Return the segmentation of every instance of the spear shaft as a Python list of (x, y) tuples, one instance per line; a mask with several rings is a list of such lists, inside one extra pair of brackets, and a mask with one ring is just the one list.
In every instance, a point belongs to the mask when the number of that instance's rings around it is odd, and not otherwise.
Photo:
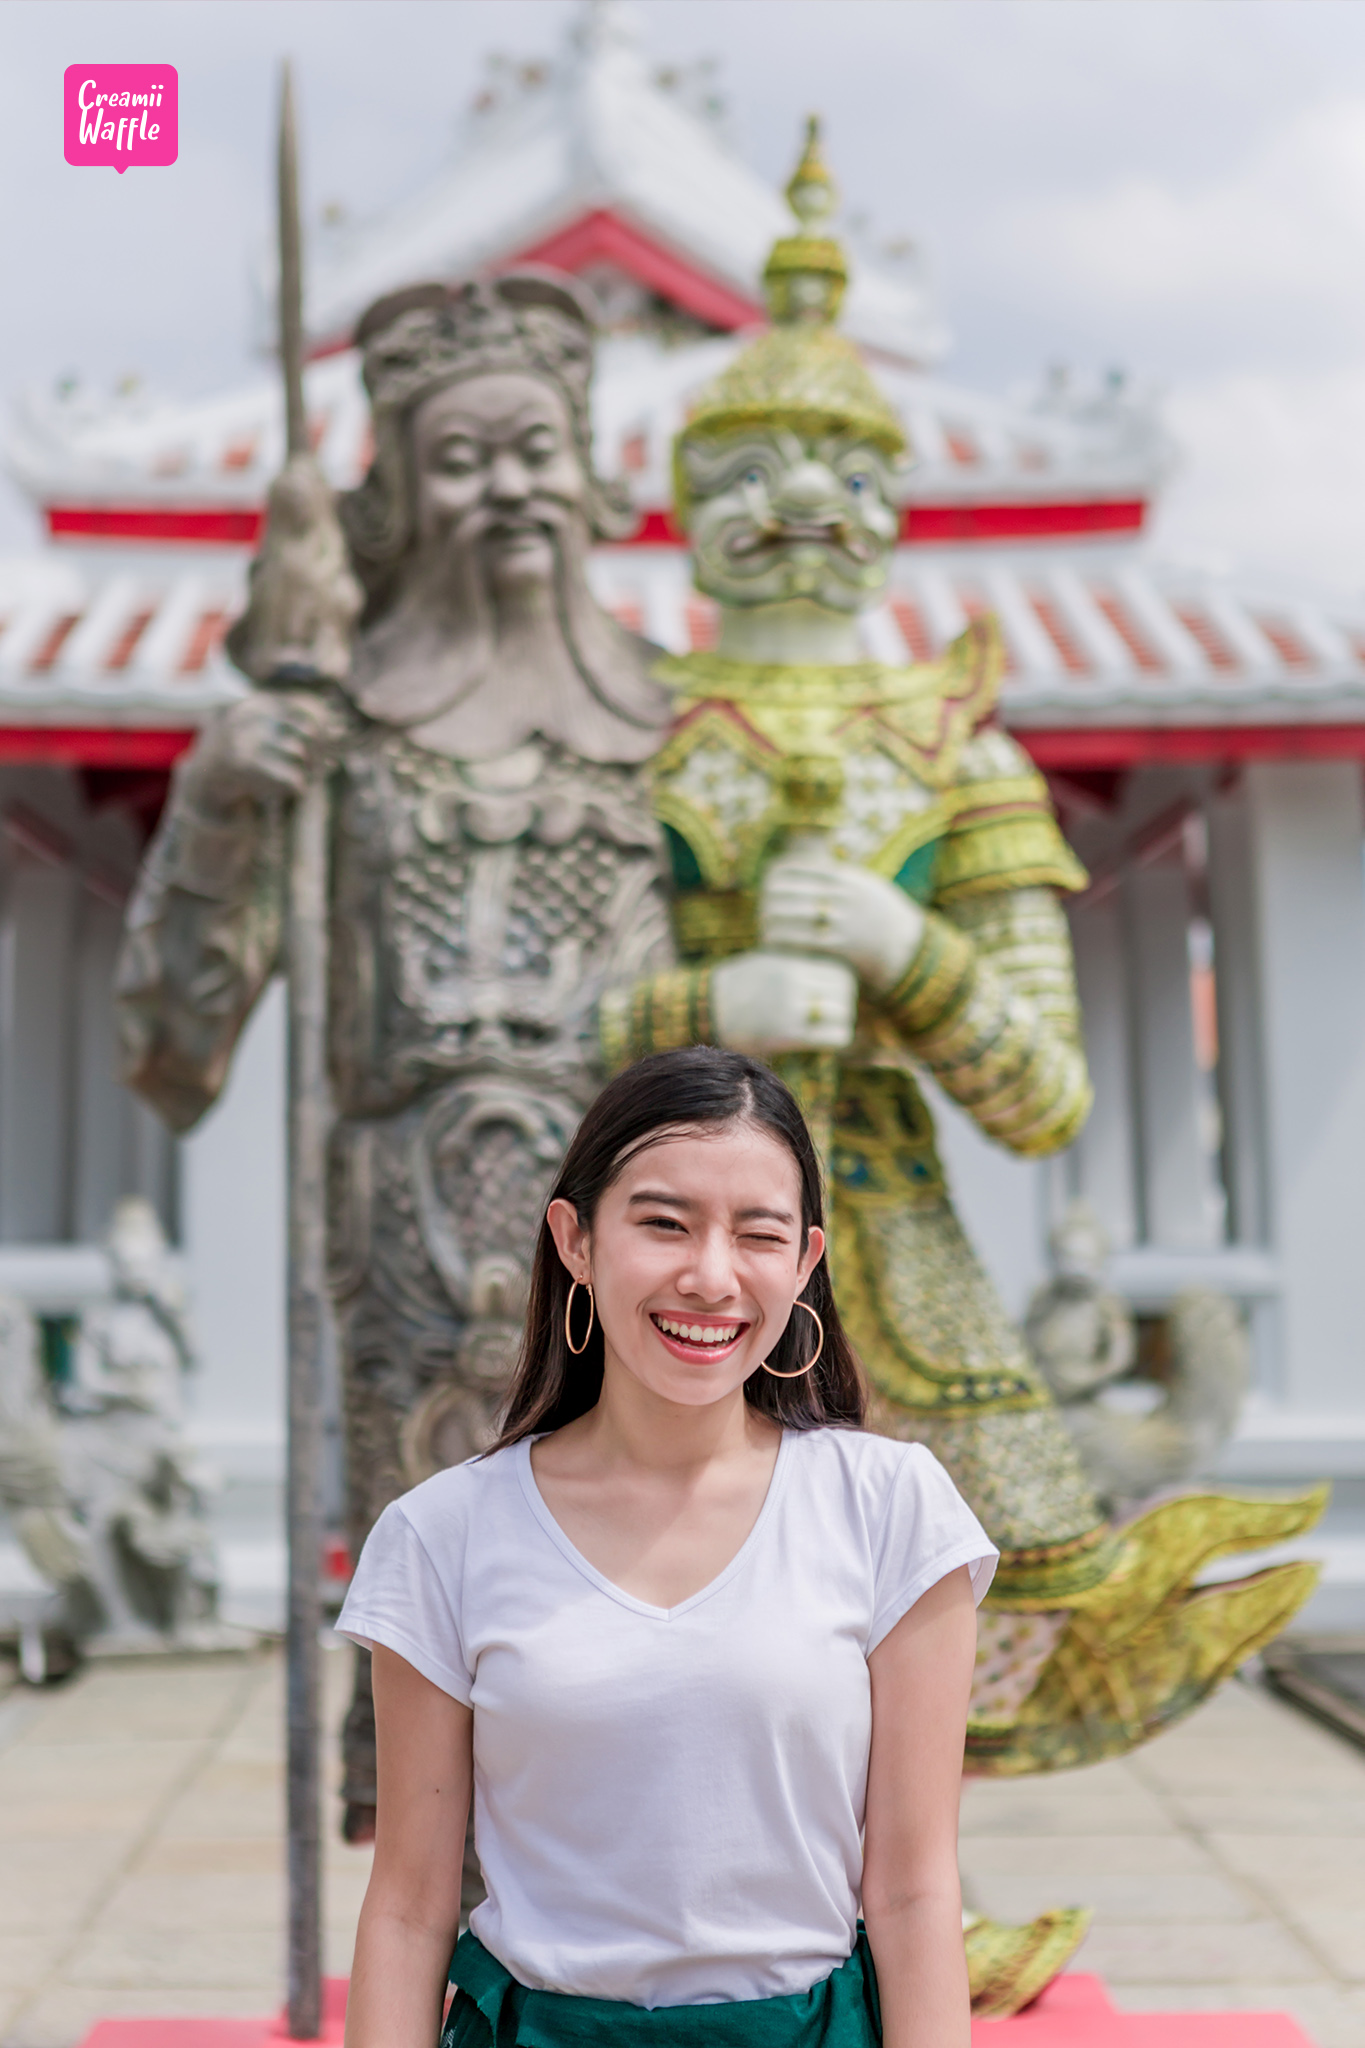
[[(288, 1435), (287, 1804), (289, 1897), (287, 2025), (295, 2040), (315, 2040), (321, 2032), (321, 1852), (320, 1775), (321, 1681), (319, 1576), (323, 1531), (322, 1500), (324, 1348), (326, 1337), (324, 1182), (328, 1114), (326, 1040), (328, 871), (326, 779), (314, 773), (295, 802), (290, 835), (287, 913), (288, 1005)], [(309, 451), (302, 378), (302, 276), (295, 117), (291, 69), (286, 61), (282, 75), (278, 158), (279, 336), (285, 403), (287, 459)], [(298, 688), (303, 676), (277, 679)]]

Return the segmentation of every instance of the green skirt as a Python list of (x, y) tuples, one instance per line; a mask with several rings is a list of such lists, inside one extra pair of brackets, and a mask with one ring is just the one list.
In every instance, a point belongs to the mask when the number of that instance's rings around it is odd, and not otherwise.
[(875, 1972), (865, 1933), (860, 1926), (853, 1954), (830, 1975), (803, 1993), (733, 2001), (646, 2009), (632, 2004), (528, 1989), (515, 1980), (469, 1931), (460, 1937), (451, 1966), (450, 1976), (457, 1986), (441, 2036), (440, 2048), (881, 2048), (881, 2023)]

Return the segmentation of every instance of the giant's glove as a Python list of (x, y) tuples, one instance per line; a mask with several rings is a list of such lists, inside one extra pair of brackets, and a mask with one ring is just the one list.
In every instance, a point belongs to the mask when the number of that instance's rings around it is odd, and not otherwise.
[(767, 952), (749, 952), (723, 961), (710, 972), (710, 1010), (715, 1037), (725, 1046), (763, 1056), (790, 1051), (840, 1049), (852, 1042), (857, 1008), (857, 983), (849, 968), (840, 962)]
[(766, 872), (760, 893), (759, 924), (762, 945), (833, 956), (847, 962), (871, 993), (884, 994), (896, 985), (917, 953), (924, 931), (924, 910), (895, 884), (858, 865), (810, 853), (793, 853), (777, 858)]

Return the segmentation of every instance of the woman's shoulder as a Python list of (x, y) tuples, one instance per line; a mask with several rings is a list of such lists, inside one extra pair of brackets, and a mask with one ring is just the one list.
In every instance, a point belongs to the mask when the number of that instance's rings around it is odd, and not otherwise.
[(385, 1512), (386, 1517), (402, 1519), (425, 1543), (437, 1539), (448, 1542), (451, 1535), (477, 1518), (481, 1520), (496, 1510), (498, 1502), (520, 1494), (518, 1468), (525, 1455), (525, 1445), (518, 1443), (438, 1471), (395, 1500)]
[(932, 1483), (932, 1475), (943, 1470), (931, 1451), (923, 1444), (895, 1439), (876, 1432), (839, 1426), (828, 1426), (790, 1434), (800, 1459), (811, 1473), (878, 1487)]

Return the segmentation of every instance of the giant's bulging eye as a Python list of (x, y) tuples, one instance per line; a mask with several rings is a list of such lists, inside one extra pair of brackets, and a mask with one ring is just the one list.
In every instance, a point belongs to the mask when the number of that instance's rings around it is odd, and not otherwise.
[(751, 468), (745, 474), (743, 480), (747, 485), (761, 485), (764, 480), (763, 472), (757, 468)]
[(848, 489), (854, 496), (860, 496), (866, 493), (871, 487), (871, 480), (865, 473), (859, 472), (850, 476), (847, 480)]

